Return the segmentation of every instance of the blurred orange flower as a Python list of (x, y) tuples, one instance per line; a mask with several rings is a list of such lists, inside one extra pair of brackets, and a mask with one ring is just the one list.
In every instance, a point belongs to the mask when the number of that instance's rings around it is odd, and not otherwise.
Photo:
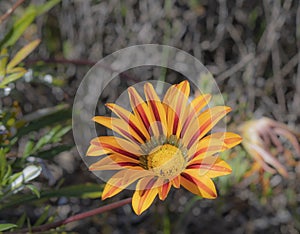
[(296, 132), (290, 129), (284, 124), (273, 120), (269, 118), (264, 117), (260, 119), (248, 121), (243, 124), (239, 128), (243, 137), (243, 141), (242, 143), (247, 152), (253, 157), (256, 162), (253, 166), (251, 170), (245, 175), (248, 176), (252, 174), (256, 171), (262, 170), (273, 174), (277, 172), (281, 174), (282, 176), (287, 177), (288, 175), (286, 167), (278, 160), (278, 157), (281, 153), (285, 158), (287, 163), (293, 166), (296, 162), (293, 158), (293, 154), (283, 145), (282, 140), (278, 137), (283, 137), (288, 140), (295, 150), (296, 154), (300, 155), (300, 146), (298, 141), (299, 133)]
[(149, 207), (157, 195), (162, 201), (166, 198), (172, 186), (176, 188), (182, 186), (193, 193), (204, 198), (215, 198), (217, 194), (212, 178), (232, 173), (229, 165), (215, 154), (235, 146), (241, 142), (241, 137), (235, 133), (227, 132), (220, 132), (207, 135), (212, 128), (231, 110), (227, 106), (218, 106), (204, 110), (202, 109), (207, 106), (211, 96), (207, 94), (201, 95), (191, 101), (189, 100), (190, 86), (186, 80), (179, 84), (171, 86), (167, 91), (162, 101), (149, 82), (144, 85), (145, 100), (140, 96), (135, 88), (131, 87), (128, 90), (132, 112), (112, 103), (105, 105), (118, 117), (95, 116), (94, 121), (114, 131), (120, 136), (102, 136), (92, 139), (87, 152), (88, 156), (105, 156), (90, 166), (90, 170), (119, 170), (107, 182), (102, 195), (102, 199), (114, 196), (131, 184), (137, 181), (132, 201), (134, 212), (139, 215)]

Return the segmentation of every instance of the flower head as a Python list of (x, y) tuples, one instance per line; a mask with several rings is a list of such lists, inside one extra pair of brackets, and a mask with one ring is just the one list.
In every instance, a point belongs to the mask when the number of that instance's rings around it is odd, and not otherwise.
[(246, 122), (242, 124), (239, 128), (244, 139), (243, 143), (242, 143), (247, 152), (253, 157), (256, 162), (253, 166), (251, 170), (247, 174), (247, 176), (251, 174), (256, 171), (268, 172), (272, 174), (279, 173), (284, 177), (288, 177), (288, 173), (286, 167), (277, 159), (282, 155), (285, 157), (288, 164), (295, 165), (296, 163), (290, 150), (282, 144), (282, 139), (286, 138), (294, 148), (296, 154), (300, 155), (300, 146), (298, 138), (299, 138), (300, 134), (295, 131), (291, 130), (288, 126), (284, 124), (266, 117), (261, 118), (256, 120), (251, 120)]
[(144, 85), (145, 101), (134, 88), (130, 87), (128, 91), (132, 112), (125, 109), (115, 104), (105, 104), (118, 117), (95, 116), (94, 121), (114, 131), (119, 136), (102, 136), (93, 139), (87, 152), (87, 156), (99, 156), (104, 155), (104, 157), (90, 166), (90, 170), (118, 170), (108, 181), (102, 195), (102, 199), (112, 197), (133, 183), (137, 181), (132, 201), (132, 205), (136, 214), (140, 214), (150, 206), (157, 195), (162, 201), (166, 198), (172, 186), (176, 188), (182, 186), (193, 193), (204, 198), (215, 198), (217, 194), (212, 178), (232, 173), (231, 168), (227, 163), (219, 158), (216, 154), (240, 143), (242, 138), (235, 133), (223, 132), (208, 134), (215, 125), (221, 119), (231, 110), (227, 106), (218, 106), (204, 110), (211, 98), (209, 94), (201, 95), (191, 101), (189, 100), (190, 88), (188, 81), (184, 81), (179, 84), (172, 85), (161, 100), (150, 83)]

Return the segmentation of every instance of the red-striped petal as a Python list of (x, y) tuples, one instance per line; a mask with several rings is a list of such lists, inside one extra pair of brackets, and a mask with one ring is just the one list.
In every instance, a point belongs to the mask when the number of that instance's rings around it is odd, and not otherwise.
[(204, 198), (213, 199), (217, 197), (216, 189), (215, 188), (214, 184), (210, 178), (206, 176), (199, 176), (199, 171), (197, 170), (188, 170), (188, 172), (185, 172), (181, 174), (181, 185), (191, 192), (195, 194)]
[(160, 187), (158, 187), (159, 196), (160, 200), (165, 200), (170, 190), (171, 186), (171, 182), (169, 182), (169, 180), (161, 178), (163, 179), (161, 180), (165, 180), (164, 181)]
[(140, 96), (134, 87), (129, 87), (128, 90), (130, 102), (135, 116), (139, 119), (139, 125), (144, 125), (150, 136), (159, 136), (159, 132), (156, 124), (153, 124), (156, 122), (152, 114), (150, 109), (147, 104)]
[(147, 209), (153, 202), (155, 198), (158, 193), (158, 187), (155, 186), (156, 179), (152, 177), (147, 177), (139, 180), (136, 186), (136, 190), (133, 196), (132, 203), (133, 209), (137, 215), (139, 215)]
[(187, 133), (184, 137), (183, 135), (183, 140), (184, 142), (188, 142), (187, 147), (188, 148), (189, 148), (198, 141), (214, 127), (219, 121), (221, 119), (232, 109), (230, 107), (222, 106), (217, 106), (207, 110), (200, 114), (198, 118), (199, 128), (193, 129), (195, 128), (188, 128)]
[(144, 87), (144, 90), (147, 102), (153, 117), (153, 119), (155, 119), (157, 127), (159, 131), (159, 134), (162, 135), (166, 136), (167, 134), (167, 128), (166, 113), (163, 104), (162, 104), (160, 99), (154, 89), (151, 83), (146, 83)]
[(111, 197), (117, 194), (134, 182), (139, 179), (148, 175), (147, 171), (143, 170), (122, 170), (113, 175), (107, 182), (102, 194), (102, 198), (103, 200), (109, 197)]
[(144, 143), (146, 141), (150, 139), (150, 136), (144, 125), (139, 124), (139, 121), (137, 117), (130, 112), (123, 108), (115, 104), (109, 103), (105, 105), (119, 117), (125, 121), (133, 130), (135, 132), (138, 139), (140, 143)]
[(214, 156), (209, 156), (211, 157), (206, 157), (202, 159), (192, 160), (192, 162), (187, 166), (186, 170), (191, 169), (198, 169), (199, 171), (199, 175), (205, 175), (211, 178), (230, 174), (232, 171), (231, 167), (223, 160), (218, 157)]

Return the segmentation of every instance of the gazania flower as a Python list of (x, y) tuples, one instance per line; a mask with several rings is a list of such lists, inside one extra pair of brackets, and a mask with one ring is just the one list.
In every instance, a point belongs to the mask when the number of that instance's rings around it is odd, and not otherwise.
[(176, 188), (182, 186), (193, 193), (204, 198), (216, 198), (217, 194), (212, 178), (232, 173), (231, 168), (227, 163), (219, 158), (216, 154), (232, 147), (241, 142), (241, 137), (235, 133), (223, 132), (208, 134), (218, 121), (230, 111), (230, 107), (218, 106), (202, 110), (207, 106), (211, 96), (207, 94), (201, 95), (191, 101), (189, 100), (190, 88), (188, 81), (184, 81), (179, 84), (171, 86), (161, 101), (150, 82), (144, 85), (145, 100), (139, 95), (135, 88), (129, 87), (128, 92), (132, 111), (127, 110), (115, 104), (105, 104), (117, 117), (94, 116), (94, 121), (114, 131), (117, 136), (102, 136), (93, 139), (87, 152), (88, 156), (105, 156), (90, 166), (90, 170), (118, 170), (108, 181), (102, 195), (102, 199), (114, 196), (130, 185), (136, 182), (135, 190), (132, 201), (133, 210), (139, 215), (149, 207), (157, 195), (162, 201), (166, 198), (172, 186)]

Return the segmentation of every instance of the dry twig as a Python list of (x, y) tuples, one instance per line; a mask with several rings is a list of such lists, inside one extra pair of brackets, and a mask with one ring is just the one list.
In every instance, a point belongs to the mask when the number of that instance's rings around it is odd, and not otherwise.
[(7, 10), (7, 12), (0, 17), (0, 24), (5, 20), (15, 11), (18, 6), (22, 4), (25, 0), (18, 0), (12, 7)]

